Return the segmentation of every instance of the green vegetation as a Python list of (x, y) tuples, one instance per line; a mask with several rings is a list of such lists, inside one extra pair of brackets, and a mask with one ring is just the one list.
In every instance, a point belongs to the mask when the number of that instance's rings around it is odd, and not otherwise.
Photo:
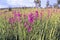
[(11, 12), (2, 13), (0, 16), (0, 40), (60, 40), (60, 9), (20, 9), (20, 11), (11, 11), (13, 12), (9, 11)]

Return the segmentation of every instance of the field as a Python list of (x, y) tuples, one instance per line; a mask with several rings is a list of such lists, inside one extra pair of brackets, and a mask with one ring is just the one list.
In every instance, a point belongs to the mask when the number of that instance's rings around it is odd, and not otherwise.
[(17, 8), (13, 9), (11, 10), (13, 11), (8, 11), (7, 9), (3, 10), (0, 10), (0, 40), (60, 40), (60, 9), (50, 8), (45, 9), (33, 8), (26, 8), (22, 9), (21, 7), (21, 9), (19, 8), (15, 9)]

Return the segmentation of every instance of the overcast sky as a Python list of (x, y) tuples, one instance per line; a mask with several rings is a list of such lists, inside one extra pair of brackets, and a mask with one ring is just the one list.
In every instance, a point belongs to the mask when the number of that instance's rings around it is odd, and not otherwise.
[[(23, 7), (21, 6), (33, 7), (35, 6), (34, 1), (35, 0), (0, 0), (0, 8), (4, 8), (11, 7)], [(41, 7), (45, 7), (46, 5), (47, 0), (41, 0)], [(49, 0), (51, 5), (54, 5), (52, 4), (57, 3), (57, 0)]]

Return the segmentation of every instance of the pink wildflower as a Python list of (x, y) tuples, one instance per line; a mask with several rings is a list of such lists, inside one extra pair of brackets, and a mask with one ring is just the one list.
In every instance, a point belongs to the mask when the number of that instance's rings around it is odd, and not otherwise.
[(37, 10), (35, 13), (35, 14), (36, 19), (39, 15)]
[(28, 21), (31, 23), (33, 23), (34, 19), (34, 17), (32, 13), (28, 15)]
[(31, 32), (32, 31), (32, 27), (30, 25), (27, 29), (28, 32)]
[(15, 19), (12, 17), (13, 18), (9, 18), (9, 22), (10, 24), (14, 24), (15, 23)]

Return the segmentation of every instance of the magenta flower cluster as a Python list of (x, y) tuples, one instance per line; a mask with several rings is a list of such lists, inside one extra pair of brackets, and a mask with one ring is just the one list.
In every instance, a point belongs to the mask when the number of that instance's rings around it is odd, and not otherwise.
[[(40, 18), (41, 21), (43, 16), (43, 12), (41, 10), (40, 15), (39, 13), (38, 10), (35, 11), (35, 13), (32, 13), (32, 12), (29, 13), (28, 16), (26, 14), (22, 14), (20, 12), (17, 12), (15, 11), (13, 12), (13, 17), (9, 18), (9, 22), (10, 24), (13, 24), (17, 22), (20, 22), (21, 20), (23, 20), (22, 24), (23, 23), (24, 26), (27, 29), (28, 32), (30, 32), (32, 30), (32, 27), (31, 24), (33, 24), (35, 20), (38, 20)], [(48, 17), (49, 17), (50, 13), (48, 12)], [(25, 20), (27, 18), (27, 21)], [(23, 20), (24, 19), (24, 20)]]
[(21, 20), (21, 16), (23, 16), (18, 12), (14, 11), (13, 13), (13, 17), (9, 18), (9, 23), (12, 24), (16, 22)]

